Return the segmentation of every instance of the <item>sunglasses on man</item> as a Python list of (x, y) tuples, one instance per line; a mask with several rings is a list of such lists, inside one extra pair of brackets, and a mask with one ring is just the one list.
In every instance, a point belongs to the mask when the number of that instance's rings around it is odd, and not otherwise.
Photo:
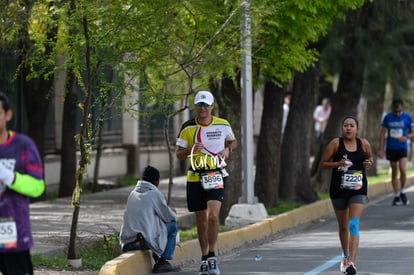
[(204, 102), (198, 102), (200, 103), (196, 103), (195, 106), (200, 107), (209, 107), (210, 105)]

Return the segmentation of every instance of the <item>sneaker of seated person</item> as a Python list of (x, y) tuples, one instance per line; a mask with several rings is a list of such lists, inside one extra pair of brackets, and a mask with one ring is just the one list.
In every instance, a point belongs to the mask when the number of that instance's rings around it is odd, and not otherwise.
[(155, 273), (163, 273), (174, 272), (178, 272), (182, 269), (179, 267), (171, 265), (168, 261), (162, 258), (159, 258), (157, 262), (154, 266), (152, 272)]

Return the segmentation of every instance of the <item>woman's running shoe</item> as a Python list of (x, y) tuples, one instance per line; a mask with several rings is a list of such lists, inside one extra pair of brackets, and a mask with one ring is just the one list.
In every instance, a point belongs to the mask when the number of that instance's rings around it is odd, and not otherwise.
[(348, 266), (349, 259), (346, 257), (342, 257), (340, 264), (340, 271), (343, 273), (345, 273)]
[(348, 263), (348, 267), (346, 269), (345, 274), (348, 275), (353, 275), (357, 273), (357, 270), (353, 262), (349, 261)]

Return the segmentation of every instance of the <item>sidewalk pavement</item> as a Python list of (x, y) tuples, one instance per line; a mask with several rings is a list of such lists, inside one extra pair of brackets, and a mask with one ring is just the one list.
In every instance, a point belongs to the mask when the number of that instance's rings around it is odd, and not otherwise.
[[(124, 211), (129, 193), (133, 190), (133, 186), (125, 187), (92, 194), (81, 194), (81, 200), (77, 231), (77, 240), (80, 245), (89, 243), (98, 239), (102, 240), (103, 236), (107, 236), (119, 231), (122, 224)], [(47, 256), (55, 255), (60, 252), (66, 252), (69, 240), (73, 209), (71, 206), (71, 197), (45, 201), (30, 204), (32, 232), (35, 244), (32, 250), (33, 255), (37, 254)], [(186, 205), (185, 176), (174, 178), (171, 195), (171, 206), (177, 210), (178, 220), (181, 227), (190, 227), (194, 222), (193, 214), (188, 212)], [(163, 179), (160, 183), (160, 189), (167, 197), (168, 187), (168, 179)]]

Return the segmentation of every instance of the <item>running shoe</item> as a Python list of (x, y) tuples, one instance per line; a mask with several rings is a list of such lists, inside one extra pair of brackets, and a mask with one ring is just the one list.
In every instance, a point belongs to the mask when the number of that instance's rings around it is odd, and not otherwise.
[(400, 196), (400, 198), (403, 204), (405, 205), (409, 205), (410, 202), (409, 201), (407, 198), (406, 194), (405, 193), (401, 193)]
[(345, 274), (348, 275), (353, 275), (357, 273), (357, 270), (354, 264), (354, 263), (349, 261), (348, 263), (348, 267), (346, 269)]
[(348, 261), (350, 260), (346, 257), (342, 257), (342, 259), (340, 265), (340, 271), (343, 273), (347, 272), (346, 271), (347, 266), (348, 268)]
[(401, 201), (400, 197), (394, 197), (392, 204), (393, 206), (397, 205), (401, 205), (402, 204)]
[(208, 261), (202, 261), (200, 267), (199, 275), (209, 275), (208, 268), (209, 268), (207, 262)]
[(220, 273), (220, 271), (217, 265), (217, 261), (216, 257), (211, 257), (207, 259), (208, 267), (208, 274), (211, 275), (219, 275)]

